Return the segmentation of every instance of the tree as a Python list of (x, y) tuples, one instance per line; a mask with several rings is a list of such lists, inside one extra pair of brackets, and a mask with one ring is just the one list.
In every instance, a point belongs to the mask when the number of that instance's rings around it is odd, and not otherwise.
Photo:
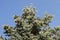
[(46, 13), (44, 17), (42, 18), (37, 17), (35, 16), (36, 12), (36, 9), (34, 7), (30, 6), (31, 7), (24, 7), (22, 14), (22, 16), (18, 16), (16, 15), (14, 16), (14, 20), (16, 24), (15, 27), (11, 27), (10, 25), (6, 25), (2, 26), (4, 27), (4, 34), (7, 34), (5, 35), (9, 37), (9, 38), (5, 40), (60, 40), (60, 27), (59, 26), (52, 28), (49, 27), (49, 23), (50, 23), (53, 17), (52, 15)]

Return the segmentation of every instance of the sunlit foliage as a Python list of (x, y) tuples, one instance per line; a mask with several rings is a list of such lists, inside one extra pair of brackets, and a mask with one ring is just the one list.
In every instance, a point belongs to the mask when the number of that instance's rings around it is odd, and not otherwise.
[(53, 27), (55, 28), (50, 28), (49, 25), (50, 22), (51, 24), (51, 21), (53, 17), (53, 16), (47, 13), (45, 15), (43, 18), (40, 18), (35, 16), (36, 14), (36, 9), (34, 7), (30, 6), (31, 7), (24, 7), (22, 14), (22, 16), (19, 16), (15, 15), (14, 18), (14, 22), (16, 23), (15, 27), (11, 27), (10, 25), (5, 25), (3, 26), (4, 30), (4, 34), (6, 34), (6, 36), (10, 37), (6, 39), (1, 39), (4, 40), (60, 40), (60, 27), (59, 26)]

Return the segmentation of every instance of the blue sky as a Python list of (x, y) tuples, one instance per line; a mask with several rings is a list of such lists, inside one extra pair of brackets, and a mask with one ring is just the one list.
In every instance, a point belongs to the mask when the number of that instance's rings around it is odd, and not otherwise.
[(3, 34), (3, 30), (2, 26), (3, 24), (7, 24), (13, 26), (15, 26), (14, 19), (13, 20), (13, 15), (17, 15), (21, 16), (22, 12), (22, 10), (24, 7), (25, 6), (29, 6), (31, 2), (32, 3), (34, 8), (35, 6), (38, 11), (36, 14), (38, 14), (36, 15), (40, 17), (44, 16), (44, 14), (46, 11), (50, 14), (54, 15), (54, 17), (52, 21), (52, 23), (50, 23), (50, 26), (53, 27), (59, 25), (60, 25), (60, 0), (0, 0), (0, 35), (5, 36)]

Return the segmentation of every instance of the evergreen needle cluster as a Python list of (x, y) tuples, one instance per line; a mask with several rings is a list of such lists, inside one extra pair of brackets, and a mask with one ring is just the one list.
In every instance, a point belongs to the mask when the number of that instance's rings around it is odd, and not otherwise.
[(36, 12), (36, 9), (34, 7), (30, 6), (31, 7), (24, 7), (22, 14), (22, 16), (21, 17), (16, 15), (14, 17), (14, 22), (16, 23), (15, 27), (11, 27), (10, 25), (6, 25), (2, 26), (4, 27), (4, 34), (6, 34), (6, 36), (10, 37), (6, 39), (7, 38), (0, 37), (0, 40), (60, 40), (60, 27), (59, 26), (53, 27), (55, 28), (51, 28), (50, 29), (49, 24), (51, 21), (53, 17), (52, 15), (46, 13), (44, 17), (42, 18), (40, 18), (35, 16)]

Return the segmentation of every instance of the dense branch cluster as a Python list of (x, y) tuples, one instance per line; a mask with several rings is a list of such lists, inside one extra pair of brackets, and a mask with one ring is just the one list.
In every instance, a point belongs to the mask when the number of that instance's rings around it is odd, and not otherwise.
[(57, 27), (51, 28), (49, 27), (49, 23), (50, 23), (53, 17), (52, 15), (46, 14), (45, 15), (43, 18), (39, 18), (35, 16), (36, 12), (36, 9), (30, 6), (31, 7), (24, 7), (23, 12), (21, 17), (16, 15), (14, 16), (14, 20), (16, 24), (15, 27), (12, 27), (8, 25), (4, 25), (4, 32), (6, 35), (6, 36), (10, 37), (6, 39), (1, 39), (4, 40), (60, 40), (60, 27), (59, 26)]

